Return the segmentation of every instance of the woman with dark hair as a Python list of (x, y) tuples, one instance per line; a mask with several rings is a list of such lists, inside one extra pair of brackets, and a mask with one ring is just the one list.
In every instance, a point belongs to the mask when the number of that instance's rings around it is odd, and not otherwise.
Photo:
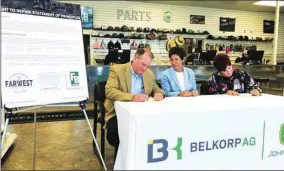
[(233, 68), (230, 61), (229, 56), (225, 53), (219, 53), (221, 54), (216, 55), (214, 59), (213, 64), (218, 71), (212, 74), (212, 75), (209, 80), (209, 94), (223, 94), (228, 93), (226, 94), (237, 96), (241, 93), (246, 93), (248, 89), (252, 95), (256, 96), (260, 95), (261, 90), (260, 89), (255, 87), (255, 83), (253, 79), (251, 78), (249, 74), (244, 71), (237, 69)]
[(194, 72), (190, 69), (185, 67), (183, 67), (183, 61), (186, 55), (186, 53), (184, 49), (180, 47), (174, 47), (170, 49), (169, 54), (170, 62), (172, 66), (172, 67), (162, 72), (161, 77), (161, 85), (163, 90), (168, 97), (171, 96), (180, 96), (182, 97), (197, 96), (198, 94), (196, 87), (196, 84)]

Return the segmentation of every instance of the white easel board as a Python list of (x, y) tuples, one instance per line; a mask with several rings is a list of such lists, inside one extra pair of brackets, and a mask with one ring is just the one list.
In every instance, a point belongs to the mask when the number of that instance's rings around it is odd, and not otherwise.
[(88, 98), (88, 89), (85, 60), (84, 52), (80, 5), (61, 3), (54, 0), (35, 1), (29, 0), (2, 0), (2, 15), (1, 19), (2, 25), (1, 31), (2, 35), (1, 49), (2, 53), (1, 72), (2, 96), (3, 104), (10, 108), (17, 107), (41, 105), (82, 101)]

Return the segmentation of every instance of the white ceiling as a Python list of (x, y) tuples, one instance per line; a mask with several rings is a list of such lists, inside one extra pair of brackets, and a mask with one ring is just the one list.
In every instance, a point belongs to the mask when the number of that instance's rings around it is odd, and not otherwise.
[[(212, 1), (204, 0), (194, 0), (174, 1), (169, 1), (155, 0), (147, 1), (139, 0), (141, 1), (149, 3), (154, 3), (163, 4), (174, 5), (193, 6), (202, 7), (213, 8), (226, 9), (237, 10), (250, 11), (265, 12), (274, 13), (275, 11), (275, 7), (263, 6), (257, 5), (253, 5), (253, 3), (257, 1), (253, 0), (218, 0), (210, 0)], [(284, 10), (283, 6), (281, 7), (280, 8), (280, 13), (284, 14)]]

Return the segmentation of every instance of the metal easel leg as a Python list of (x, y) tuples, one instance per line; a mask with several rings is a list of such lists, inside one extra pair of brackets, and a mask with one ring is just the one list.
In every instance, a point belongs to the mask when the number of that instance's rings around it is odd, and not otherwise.
[(35, 170), (36, 155), (36, 118), (37, 120), (36, 110), (34, 113), (34, 144), (33, 159), (33, 170)]
[(103, 164), (104, 169), (107, 170), (104, 160), (102, 157), (101, 152), (98, 145), (97, 141), (90, 123), (86, 112), (86, 107), (85, 102), (86, 104), (87, 100), (83, 101), (81, 101), (80, 100), (79, 105), (83, 111), (84, 114), (90, 130), (94, 141), (97, 149), (98, 151), (99, 156), (102, 164)]
[(6, 134), (7, 129), (10, 118), (11, 120), (12, 114), (12, 109), (10, 108), (6, 108), (4, 105), (5, 113), (5, 124), (3, 133), (2, 137), (1, 146), (2, 147), (1, 151), (1, 153), (4, 145), (4, 141)]

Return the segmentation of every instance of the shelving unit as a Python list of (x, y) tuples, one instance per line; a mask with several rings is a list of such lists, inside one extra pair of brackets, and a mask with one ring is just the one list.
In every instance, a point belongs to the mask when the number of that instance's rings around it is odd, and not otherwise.
[[(95, 65), (96, 64), (95, 60), (98, 59), (104, 59), (108, 52), (107, 45), (110, 40), (114, 43), (117, 41), (119, 41), (121, 45), (122, 49), (126, 49), (130, 50), (131, 43), (135, 42), (138, 46), (141, 43), (146, 44), (146, 43), (150, 45), (152, 51), (155, 57), (152, 63), (152, 65), (169, 65), (168, 51), (166, 49), (166, 44), (167, 40), (158, 40), (160, 39), (150, 40), (146, 38), (144, 39), (140, 39), (126, 38), (131, 42), (129, 43), (121, 43), (121, 38), (99, 37), (93, 35), (99, 35), (100, 33), (113, 35), (111, 34), (115, 33), (119, 34), (122, 33), (126, 36), (127, 36), (134, 33), (140, 34), (144, 34), (145, 36), (150, 33), (148, 32), (135, 32), (137, 31), (131, 32), (120, 31), (98, 30), (88, 30), (88, 34), (92, 35), (90, 38), (90, 57), (91, 65)], [(173, 38), (177, 36), (182, 36), (185, 38), (192, 38), (205, 40), (203, 39), (207, 38), (205, 34), (198, 33), (194, 34), (189, 34), (169, 33), (164, 33), (165, 34), (166, 34), (168, 39)], [(104, 41), (105, 47), (104, 49), (93, 49), (92, 46), (95, 42), (95, 41), (99, 41), (99, 45), (102, 41)], [(131, 59), (133, 58), (136, 51), (136, 49), (132, 50), (131, 51)], [(156, 39), (159, 35), (163, 34), (163, 33), (156, 33)]]
[[(122, 49), (129, 49), (132, 42), (139, 44), (140, 43), (146, 43), (150, 44), (153, 53), (155, 57), (151, 65), (169, 65), (168, 52), (166, 49), (166, 44), (167, 40), (159, 40), (157, 39), (153, 40), (143, 39), (139, 39), (127, 38), (131, 43), (121, 43), (121, 38), (104, 37), (100, 36), (93, 36), (95, 35), (104, 34), (108, 34), (112, 35), (114, 33), (118, 34), (122, 33), (126, 36), (135, 33), (140, 34), (144, 34), (146, 38), (146, 34), (150, 33), (148, 32), (124, 31), (98, 30), (84, 30), (84, 34), (88, 34), (92, 35), (90, 38), (90, 65), (96, 65), (96, 59), (103, 60), (108, 52), (107, 45), (109, 41), (115, 42), (118, 41), (120, 42)], [(241, 40), (229, 40), (211, 39), (207, 39), (207, 34), (197, 33), (191, 33), (193, 34), (185, 33), (165, 33), (168, 39), (173, 38), (177, 36), (182, 36), (186, 39), (187, 38), (202, 40), (202, 49), (206, 49), (205, 46), (207, 44), (223, 44), (227, 45), (231, 44), (252, 45), (256, 45), (258, 50), (265, 50), (264, 57), (265, 60), (271, 59), (272, 55), (272, 45), (273, 47), (272, 41), (265, 41), (247, 40), (249, 41), (244, 40), (240, 41)], [(105, 48), (103, 49), (93, 49), (92, 46), (96, 40), (100, 43), (104, 40)], [(228, 54), (233, 62), (236, 58), (241, 56), (241, 52), (230, 52)], [(136, 51), (137, 50), (131, 50), (131, 59), (132, 59)], [(162, 33), (156, 33), (156, 37)], [(186, 47), (187, 45), (183, 46)]]
[[(271, 60), (272, 54), (273, 45), (271, 41), (244, 41), (226, 40), (210, 39), (206, 39), (205, 41), (205, 45), (206, 43), (213, 44), (223, 44), (228, 45), (232, 44), (234, 45), (238, 44), (244, 46), (248, 46), (253, 45), (257, 46), (257, 50), (264, 50), (264, 55), (263, 59), (268, 60), (268, 59)], [(231, 52), (227, 54), (230, 56), (231, 61), (235, 61), (236, 58), (241, 56), (242, 52)]]

